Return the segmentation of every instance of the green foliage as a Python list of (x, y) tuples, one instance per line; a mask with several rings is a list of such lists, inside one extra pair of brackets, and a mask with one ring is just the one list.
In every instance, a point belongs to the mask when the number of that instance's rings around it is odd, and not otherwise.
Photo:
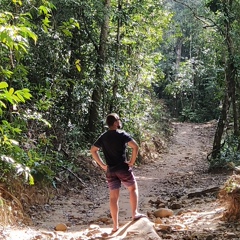
[[(2, 120), (0, 124), (0, 131), (1, 133), (0, 138), (0, 142), (1, 160), (6, 162), (9, 166), (6, 168), (4, 168), (4, 165), (0, 164), (2, 167), (2, 175), (0, 179), (3, 181), (5, 177), (3, 173), (8, 173), (9, 169), (13, 168), (17, 175), (25, 174), (25, 180), (28, 180), (30, 185), (34, 183), (32, 176), (30, 173), (30, 169), (24, 165), (20, 163), (22, 155), (24, 154), (23, 150), (19, 146), (19, 142), (16, 140), (19, 136), (22, 131), (19, 127), (15, 127), (13, 122), (12, 124), (6, 120)], [(31, 98), (31, 94), (30, 94), (28, 89), (16, 90), (15, 92), (13, 88), (7, 90), (8, 84), (5, 82), (0, 82), (0, 104), (1, 102), (0, 111), (1, 115), (4, 115), (7, 103), (9, 103), (15, 106), (22, 102), (23, 103)], [(10, 155), (15, 156), (16, 159), (19, 159), (20, 162), (17, 163), (13, 158), (5, 156)]]
[[(28, 70), (23, 64), (23, 60), (28, 54), (31, 45), (37, 42), (37, 36), (33, 31), (35, 25), (31, 23), (32, 15), (28, 12), (24, 12), (25, 3), (24, 6), (21, 1), (13, 1), (17, 6), (16, 8), (12, 5), (3, 4), (0, 13), (1, 18), (0, 41), (0, 79), (6, 80), (0, 82), (0, 148), (1, 156), (0, 167), (1, 171), (0, 180), (8, 184), (8, 178), (14, 177), (24, 176), (22, 180), (26, 181), (30, 184), (34, 184), (34, 182), (32, 174), (37, 172), (52, 177), (51, 164), (46, 164), (46, 162), (53, 158), (54, 150), (51, 155), (46, 152), (46, 144), (42, 146), (42, 139), (33, 140), (29, 135), (31, 130), (28, 129), (30, 121), (41, 121), (50, 126), (48, 122), (37, 113), (31, 114), (31, 110), (26, 108), (27, 100), (33, 99), (29, 88), (26, 87)], [(43, 23), (45, 31), (49, 24), (49, 20), (51, 9), (55, 7), (47, 1), (43, 1), (45, 5), (39, 6), (39, 15), (44, 17)], [(15, 91), (20, 85), (21, 89)], [(13, 12), (16, 9), (20, 11)], [(5, 6), (6, 11), (3, 10)]]
[(213, 12), (216, 14), (218, 13), (219, 14), (222, 10), (224, 7), (225, 6), (226, 8), (225, 2), (221, 0), (207, 0), (205, 4), (206, 6), (207, 7)]
[(190, 108), (192, 107), (187, 108), (189, 107), (184, 107), (181, 112), (181, 115), (180, 120), (183, 121), (199, 122), (198, 116), (194, 110), (195, 109)]
[[(223, 92), (219, 87), (224, 78), (224, 68), (217, 65), (221, 58), (219, 49), (222, 49), (222, 45), (218, 46), (215, 42), (221, 42), (221, 40), (211, 28), (205, 28), (208, 22), (202, 16), (210, 17), (202, 1), (193, 2), (189, 1), (183, 4), (176, 2), (172, 2), (166, 1), (166, 6), (174, 15), (170, 26), (164, 37), (164, 42), (162, 49), (163, 57), (159, 64), (164, 74), (159, 75), (159, 79), (155, 86), (155, 90), (159, 97), (165, 99), (168, 106), (173, 116), (181, 120), (202, 122), (210, 120), (218, 117), (219, 111), (218, 106)], [(201, 18), (197, 17), (201, 14)]]
[[(8, 170), (10, 170), (12, 168), (15, 172), (15, 177), (17, 177), (21, 175), (24, 175), (25, 182), (27, 182), (31, 185), (34, 185), (34, 179), (31, 173), (30, 172), (30, 168), (25, 166), (25, 165), (18, 163), (13, 159), (9, 157), (2, 155), (0, 160), (8, 164), (8, 166), (7, 168), (2, 166), (2, 171), (3, 169), (2, 175), (0, 179), (2, 181), (7, 182), (7, 179), (4, 179), (4, 175), (8, 175)], [(0, 166), (2, 165), (0, 162)]]
[(237, 137), (231, 134), (226, 136), (222, 145), (221, 152), (217, 159), (211, 159), (210, 162), (210, 169), (219, 168), (228, 168), (229, 164), (232, 163), (237, 166), (240, 166), (240, 160), (239, 141), (239, 137)]
[[(2, 2), (0, 40), (0, 77), (8, 84), (9, 90), (4, 82), (0, 84), (1, 131), (6, 136), (2, 140), (2, 154), (18, 161), (21, 165), (30, 169), (36, 180), (46, 178), (52, 182), (59, 168), (67, 165), (77, 151), (86, 152), (95, 137), (104, 130), (104, 118), (108, 112), (118, 112), (123, 119), (124, 129), (130, 132), (140, 143), (144, 139), (143, 130), (165, 132), (167, 136), (170, 132), (162, 104), (153, 100), (155, 96), (153, 86), (157, 93), (167, 99), (170, 106), (177, 111), (178, 117), (192, 121), (202, 121), (209, 120), (217, 116), (218, 104), (223, 92), (219, 87), (224, 75), (221, 67), (216, 66), (216, 62), (223, 59), (220, 47), (213, 47), (216, 37), (214, 32), (204, 28), (202, 24), (195, 20), (190, 12), (181, 5), (168, 1), (163, 3), (157, 0), (137, 1), (111, 1), (111, 9), (105, 10), (103, 1), (87, 0), (63, 0), (23, 2), (14, 0), (10, 5), (7, 1)], [(90, 107), (93, 102), (92, 94), (95, 89), (101, 94), (97, 109), (99, 114), (96, 119), (100, 129), (93, 133), (87, 131), (90, 117)], [(98, 62), (99, 52), (103, 51), (101, 43), (101, 27), (105, 16), (109, 16), (109, 28), (105, 49), (104, 67)], [(181, 39), (183, 44), (181, 59), (178, 68), (176, 62), (176, 45)], [(103, 70), (101, 78), (96, 78), (100, 66)], [(198, 0), (195, 4), (202, 14), (203, 10)], [(10, 163), (4, 162), (4, 166)]]
[(34, 39), (35, 44), (37, 40), (37, 36), (31, 30), (31, 29), (23, 25), (24, 24), (23, 20), (23, 16), (19, 17), (20, 22), (16, 25), (12, 25), (11, 23), (14, 19), (14, 17), (12, 13), (6, 12), (2, 12), (1, 14), (0, 12), (1, 22), (0, 39), (0, 43), (6, 47), (10, 50), (16, 50), (16, 57), (20, 57), (22, 53), (26, 53), (29, 46), (28, 38)]

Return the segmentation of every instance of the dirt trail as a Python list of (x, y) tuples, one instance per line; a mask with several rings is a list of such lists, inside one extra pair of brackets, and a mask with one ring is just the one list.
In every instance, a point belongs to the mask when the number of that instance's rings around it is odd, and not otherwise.
[[(229, 232), (229, 229), (224, 228), (220, 219), (221, 215), (224, 210), (216, 200), (216, 194), (197, 195), (189, 199), (189, 194), (216, 187), (220, 187), (227, 180), (227, 175), (221, 174), (212, 174), (208, 173), (208, 163), (206, 159), (207, 155), (211, 149), (214, 130), (214, 122), (203, 124), (179, 123), (173, 123), (175, 129), (173, 138), (167, 152), (163, 153), (158, 159), (152, 160), (149, 163), (133, 168), (138, 182), (139, 192), (139, 203), (140, 211), (148, 215), (150, 220), (154, 222), (153, 212), (161, 205), (166, 208), (172, 208), (175, 216), (162, 220), (162, 224), (168, 225), (167, 231), (164, 231), (156, 225), (157, 232), (162, 239), (187, 239), (186, 236), (190, 239), (197, 235), (197, 239), (224, 239)], [(95, 182), (95, 183), (79, 193), (73, 192), (65, 196), (56, 197), (48, 204), (41, 208), (41, 212), (36, 210), (32, 217), (34, 225), (33, 227), (13, 228), (6, 228), (1, 231), (0, 239), (14, 240), (47, 239), (87, 239), (101, 239), (102, 234), (110, 232), (112, 226), (109, 209), (108, 198), (108, 190), (104, 180)], [(127, 189), (122, 188), (120, 202), (120, 226), (123, 226), (130, 221), (129, 201)], [(55, 232), (54, 227), (59, 223), (65, 223), (69, 229), (65, 232)], [(236, 230), (231, 230), (232, 235), (237, 234)], [(173, 224), (178, 224), (178, 229), (174, 228)]]

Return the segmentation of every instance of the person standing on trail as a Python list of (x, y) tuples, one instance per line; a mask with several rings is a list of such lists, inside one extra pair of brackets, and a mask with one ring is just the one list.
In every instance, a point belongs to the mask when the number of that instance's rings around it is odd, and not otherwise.
[[(138, 188), (136, 180), (134, 175), (132, 169), (137, 157), (139, 147), (135, 140), (130, 136), (127, 132), (120, 130), (121, 126), (121, 121), (119, 117), (116, 113), (112, 113), (107, 116), (106, 122), (108, 126), (108, 130), (102, 134), (100, 136), (93, 144), (90, 151), (94, 159), (103, 170), (106, 171), (106, 177), (108, 185), (110, 192), (110, 210), (113, 222), (113, 227), (112, 231), (115, 232), (118, 230), (119, 226), (118, 220), (119, 208), (119, 199), (121, 183), (129, 190), (131, 210), (132, 210), (132, 220), (137, 220), (142, 217), (146, 217), (145, 215), (138, 212)], [(132, 150), (130, 161), (127, 162), (126, 151), (128, 145)], [(103, 151), (105, 162), (102, 159), (99, 154), (100, 149)]]

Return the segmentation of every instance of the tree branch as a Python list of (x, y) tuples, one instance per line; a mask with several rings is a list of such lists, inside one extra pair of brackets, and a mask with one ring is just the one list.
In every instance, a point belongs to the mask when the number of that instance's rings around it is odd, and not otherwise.
[(61, 167), (70, 173), (76, 178), (78, 179), (78, 180), (82, 185), (83, 186), (85, 187), (85, 184), (81, 178), (80, 178), (73, 172), (68, 168), (63, 166), (61, 166)]
[(88, 36), (95, 48), (98, 53), (99, 48), (98, 47), (98, 46), (92, 37), (87, 27), (87, 25), (85, 19), (84, 11), (82, 9), (82, 16), (84, 24), (84, 28)]
[[(217, 28), (223, 35), (223, 32), (219, 26), (210, 18), (207, 18), (203, 16), (197, 15), (195, 11), (192, 7), (185, 3), (178, 0), (173, 0), (173, 1), (182, 5), (188, 8), (191, 12), (195, 18), (199, 20), (207, 26), (204, 26), (204, 28), (217, 27)], [(209, 23), (210, 21), (211, 23), (211, 24)]]

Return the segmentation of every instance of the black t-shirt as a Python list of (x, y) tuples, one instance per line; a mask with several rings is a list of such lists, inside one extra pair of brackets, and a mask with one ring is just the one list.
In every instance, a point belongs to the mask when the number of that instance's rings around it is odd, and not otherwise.
[(125, 131), (119, 130), (108, 130), (101, 135), (93, 145), (99, 148), (101, 148), (105, 157), (106, 163), (109, 167), (110, 170), (127, 169), (128, 169), (128, 164), (124, 163), (127, 159), (126, 154), (127, 143), (133, 140), (131, 136), (127, 133)]

